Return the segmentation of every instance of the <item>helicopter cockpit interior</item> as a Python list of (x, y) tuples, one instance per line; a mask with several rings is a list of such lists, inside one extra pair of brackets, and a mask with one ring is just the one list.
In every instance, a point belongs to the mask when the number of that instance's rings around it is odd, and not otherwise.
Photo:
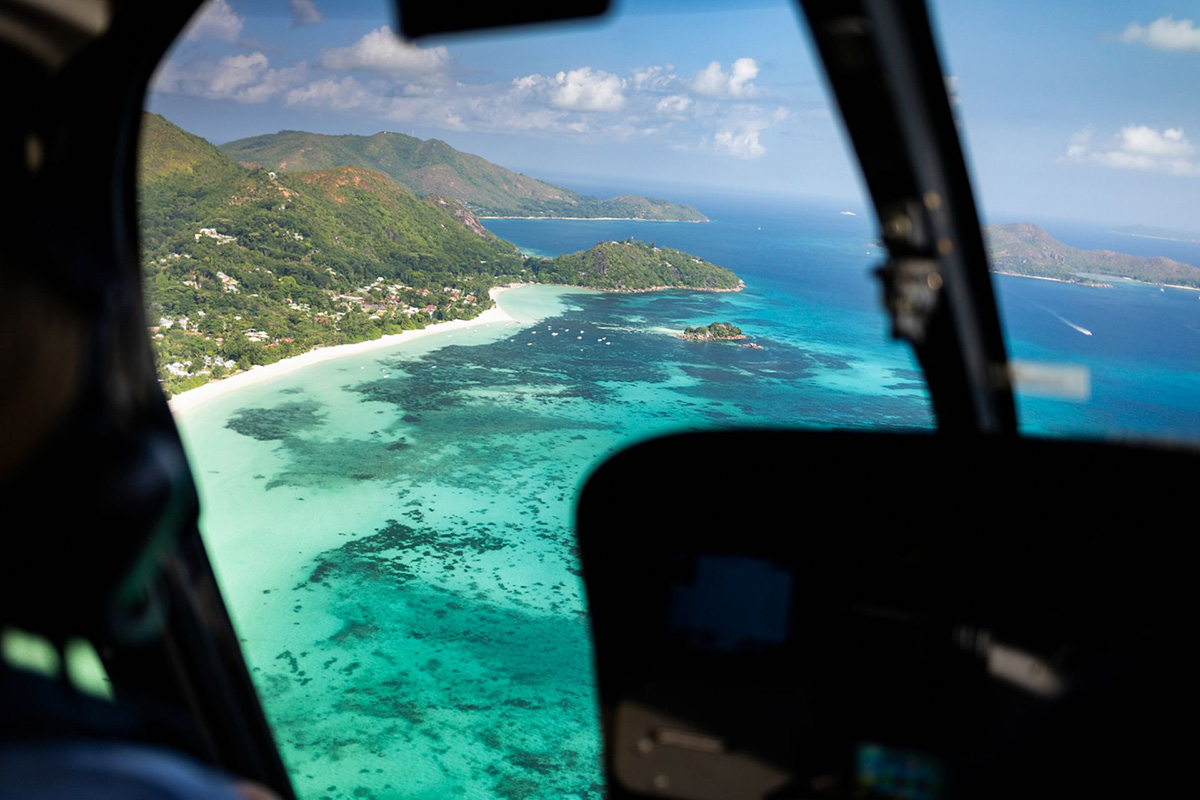
[[(1115, 440), (1077, 441), (1033, 438), (1018, 431), (1013, 375), (993, 292), (980, 219), (926, 4), (907, 0), (801, 0), (798, 4), (870, 197), (884, 253), (878, 276), (893, 335), (910, 345), (924, 375), (937, 430), (913, 432), (742, 430), (677, 434), (640, 443), (611, 457), (590, 476), (577, 501), (575, 531), (594, 648), (606, 796), (617, 798), (955, 798), (1164, 795), (1187, 790), (1186, 727), (1195, 705), (1185, 650), (1189, 580), (1184, 541), (1143, 498), (1186, 498), (1195, 449)], [(8, 305), (3, 318), (0, 475), (8, 544), (0, 599), (7, 665), (0, 669), (0, 763), (14, 766), (0, 797), (116, 796), (117, 788), (194, 785), (190, 793), (127, 796), (201, 796), (221, 774), (255, 783), (239, 796), (295, 796), (198, 528), (199, 503), (192, 471), (159, 382), (146, 333), (136, 191), (138, 135), (150, 76), (198, 3), (6, 0), (0, 4), (0, 52), (10, 92), (1, 130), (8, 213), (0, 279)], [(599, 0), (564, 6), (397, 3), (398, 28), (408, 40), (603, 15), (610, 4)], [(120, 745), (152, 746), (184, 761), (124, 771), (133, 784), (56, 784), (62, 742), (97, 746), (88, 754), (122, 772)], [(696, 505), (670, 501), (707, 491), (679, 464), (772, 464), (730, 502)], [(23, 640), (25, 662), (53, 663), (54, 679), (12, 665)], [(89, 671), (107, 676), (100, 698), (77, 690)]]

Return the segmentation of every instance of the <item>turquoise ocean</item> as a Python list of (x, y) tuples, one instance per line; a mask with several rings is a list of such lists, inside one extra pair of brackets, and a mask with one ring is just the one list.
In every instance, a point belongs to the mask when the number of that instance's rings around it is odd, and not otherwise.
[[(178, 418), (201, 493), (204, 535), (255, 680), (299, 793), (303, 798), (553, 798), (601, 796), (599, 737), (586, 617), (571, 531), (572, 503), (587, 474), (609, 454), (637, 440), (665, 432), (736, 426), (923, 428), (933, 425), (925, 389), (907, 348), (890, 340), (870, 270), (881, 261), (872, 224), (862, 209), (814, 202), (687, 197), (714, 220), (708, 223), (487, 220), (488, 228), (530, 252), (550, 255), (631, 237), (680, 248), (734, 269), (748, 286), (738, 294), (667, 291), (630, 296), (535, 286), (506, 291), (500, 304), (516, 321), (434, 334), (396, 347), (327, 361), (213, 399)], [(1011, 353), (1023, 359), (1084, 366), (1092, 377), (1089, 401), (1019, 397), (1023, 428), (1034, 434), (1200, 438), (1200, 293), (1124, 283), (1104, 290), (999, 275), (996, 282)], [(1118, 236), (1098, 226), (1046, 227), (1074, 246), (1166, 255), (1200, 265), (1200, 245)], [(677, 340), (683, 326), (732, 320), (764, 349)], [(863, 464), (863, 485), (885, 465)]]

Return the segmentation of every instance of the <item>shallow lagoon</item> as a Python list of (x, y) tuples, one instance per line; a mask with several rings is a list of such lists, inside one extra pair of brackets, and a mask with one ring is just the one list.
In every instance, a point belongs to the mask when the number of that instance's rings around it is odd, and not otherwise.
[[(572, 499), (591, 467), (626, 443), (662, 431), (831, 419), (850, 426), (879, 418), (901, 425), (928, 424), (924, 392), (900, 349), (863, 353), (783, 324), (788, 298), (753, 285), (739, 295), (675, 291), (629, 296), (525, 286), (502, 295), (502, 307), (519, 321), (431, 336), (387, 350), (325, 362), (213, 400), (185, 415), (181, 424), (203, 494), (203, 529), (256, 681), (299, 790), (304, 797), (543, 797), (600, 796), (599, 748), (586, 621), (570, 529)], [(673, 334), (685, 326), (715, 319), (735, 319), (765, 350), (678, 340)]]
[[(490, 220), (495, 232), (533, 250), (557, 252), (632, 235), (679, 247), (735, 269), (749, 285), (738, 295), (675, 291), (630, 296), (526, 286), (502, 295), (502, 306), (518, 321), (430, 335), (396, 347), (328, 361), (216, 399), (184, 415), (181, 424), (203, 496), (203, 530), (269, 716), (302, 797), (598, 797), (599, 752), (587, 630), (570, 531), (572, 499), (591, 468), (626, 443), (660, 432), (737, 425), (777, 425), (922, 427), (931, 423), (924, 388), (904, 346), (891, 342), (867, 271), (879, 261), (868, 224), (825, 207), (763, 207), (717, 213), (713, 224)], [(1200, 437), (1199, 302), (1191, 295), (1135, 285), (1105, 291), (1001, 276), (997, 282), (1012, 351), (1023, 358), (1085, 364), (1093, 375), (1092, 403), (1021, 397), (1026, 428), (1036, 432), (1110, 431)], [(680, 341), (672, 332), (717, 320), (734, 321), (766, 349)], [(862, 482), (877, 472), (877, 465), (863, 465)], [(1083, 337), (1062, 318), (1094, 331)]]

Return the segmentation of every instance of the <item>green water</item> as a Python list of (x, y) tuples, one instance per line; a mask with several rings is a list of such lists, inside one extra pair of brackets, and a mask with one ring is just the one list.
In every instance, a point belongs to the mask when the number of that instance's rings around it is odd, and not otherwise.
[[(574, 497), (591, 469), (620, 447), (660, 432), (744, 425), (922, 426), (931, 422), (924, 388), (905, 350), (888, 340), (866, 276), (872, 252), (833, 210), (830, 236), (764, 236), (764, 220), (741, 224), (747, 246), (720, 259), (747, 278), (748, 290), (735, 294), (671, 291), (629, 296), (525, 286), (502, 295), (501, 306), (518, 321), (434, 334), (399, 346), (325, 362), (214, 399), (184, 415), (181, 424), (203, 497), (203, 530), (256, 682), (297, 788), (303, 797), (403, 797), (556, 798), (601, 796), (600, 748), (587, 622), (570, 526)], [(732, 320), (765, 349), (683, 341), (673, 336), (684, 326)], [(661, 224), (654, 235), (720, 238), (716, 227)], [(598, 223), (615, 237), (621, 222), (574, 223), (585, 237)], [(563, 222), (529, 230), (557, 236)], [(554, 251), (553, 240), (532, 245)]]

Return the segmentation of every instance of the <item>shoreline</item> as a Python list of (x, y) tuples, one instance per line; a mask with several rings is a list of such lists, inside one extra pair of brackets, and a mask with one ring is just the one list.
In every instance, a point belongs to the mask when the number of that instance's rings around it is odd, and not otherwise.
[(1080, 281), (1073, 281), (1055, 277), (1031, 275), (1001, 270), (992, 269), (988, 271), (993, 274), (1062, 283), (1062, 284), (1079, 286), (1087, 288), (1113, 288), (1112, 284), (1100, 283), (1087, 283)]
[(503, 292), (524, 284), (510, 284), (490, 289), (489, 295), (496, 305), (470, 320), (453, 320), (429, 325), (421, 329), (405, 331), (358, 343), (315, 348), (305, 353), (283, 359), (273, 364), (260, 366), (209, 382), (171, 397), (168, 402), (172, 414), (177, 415), (189, 412), (211, 401), (243, 388), (265, 382), (317, 363), (386, 348), (412, 341), (434, 334), (457, 330), (483, 324), (513, 322), (517, 320), (500, 306), (497, 299)]
[(386, 348), (419, 339), (429, 335), (494, 323), (516, 322), (520, 321), (501, 307), (498, 299), (505, 291), (525, 286), (549, 286), (569, 290), (635, 294), (676, 289), (717, 293), (739, 292), (745, 289), (745, 282), (740, 280), (737, 288), (721, 289), (682, 287), (653, 287), (646, 289), (625, 290), (555, 284), (511, 283), (491, 288), (488, 293), (495, 305), (471, 320), (453, 320), (429, 325), (424, 328), (385, 335), (380, 338), (352, 344), (320, 346), (301, 354), (286, 358), (272, 364), (259, 366), (208, 382), (200, 386), (174, 395), (167, 401), (172, 414), (186, 413), (239, 389), (265, 382), (317, 363)]
[[(541, 284), (544, 285), (555, 286), (566, 289), (582, 289), (613, 294), (639, 294), (662, 291), (680, 291), (718, 293), (734, 293), (743, 291), (746, 287), (745, 281), (739, 278), (739, 286), (732, 288), (690, 287), (672, 286), (655, 286), (642, 289), (608, 288), (585, 286), (576, 286), (561, 284)], [(536, 284), (518, 284), (522, 285), (538, 285)]]
[(1159, 236), (1148, 234), (1144, 234), (1125, 232), (1114, 230), (1108, 230), (1107, 233), (1136, 238), (1145, 238), (1149, 239), (1176, 242), (1188, 244), (1193, 244), (1200, 243), (1200, 240), (1194, 239), (1186, 239), (1168, 236)]
[(696, 224), (713, 221), (709, 219), (699, 220), (681, 220), (653, 219), (622, 217), (568, 217), (556, 216), (552, 217), (542, 216), (510, 216), (488, 215), (476, 215), (476, 219), (502, 219), (525, 220), (536, 220), (541, 221), (552, 220), (575, 221), (627, 221), (661, 223), (683, 223)]
[[(1106, 283), (1085, 283), (1081, 281), (1072, 281), (1054, 277), (1030, 275), (993, 269), (989, 271), (993, 274), (1055, 282), (1089, 288), (1114, 288), (1116, 284)], [(1200, 287), (1188, 286), (1176, 284), (1151, 282), (1120, 276), (1105, 276), (1115, 281), (1137, 285), (1177, 289), (1192, 292), (1200, 292)]]

